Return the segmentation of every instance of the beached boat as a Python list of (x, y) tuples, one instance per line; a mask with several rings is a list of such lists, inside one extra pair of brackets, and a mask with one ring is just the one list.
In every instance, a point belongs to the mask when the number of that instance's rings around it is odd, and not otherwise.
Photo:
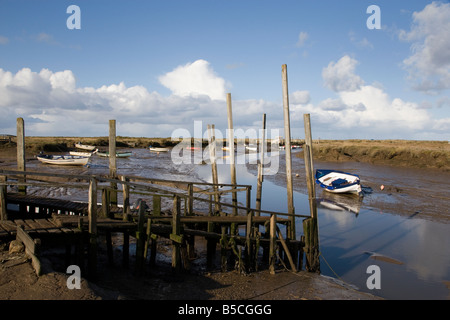
[(40, 162), (47, 164), (60, 165), (77, 165), (82, 166), (87, 164), (89, 160), (89, 157), (80, 156), (66, 155), (47, 155), (41, 154), (37, 156), (37, 158)]
[(358, 175), (348, 173), (340, 171), (334, 170), (328, 170), (318, 169), (315, 174), (316, 182), (325, 190), (332, 193), (352, 193), (361, 194), (362, 190), (360, 183), (360, 179)]
[(81, 156), (88, 157), (92, 156), (95, 152), (87, 152), (73, 151), (69, 151), (69, 154), (73, 156)]
[[(132, 152), (116, 152), (116, 157), (119, 158), (130, 157), (132, 154)], [(102, 157), (109, 157), (109, 152), (97, 152), (98, 155)]]
[(80, 142), (75, 144), (75, 147), (79, 149), (91, 151), (93, 151), (97, 148), (94, 146), (81, 144)]
[(150, 151), (157, 152), (167, 152), (171, 149), (168, 147), (151, 147), (150, 145), (149, 149)]

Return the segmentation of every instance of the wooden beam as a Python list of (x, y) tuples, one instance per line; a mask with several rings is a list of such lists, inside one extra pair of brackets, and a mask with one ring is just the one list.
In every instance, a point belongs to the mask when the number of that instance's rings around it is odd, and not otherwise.
[[(16, 139), (17, 147), (17, 169), (20, 171), (24, 171), (26, 170), (25, 147), (25, 129), (24, 122), (23, 118), (17, 118), (17, 141)], [(26, 194), (26, 186), (20, 186), (19, 184), (19, 193)], [(24, 183), (27, 179), (24, 177), (18, 179), (19, 183)]]
[(2, 184), (7, 182), (7, 177), (5, 176), (0, 176), (0, 186), (0, 221), (4, 221), (8, 220), (7, 209), (7, 204), (6, 200), (7, 194), (7, 188), (6, 184)]
[[(293, 198), (293, 191), (292, 170), (291, 147), (290, 115), (289, 106), (288, 82), (287, 71), (287, 66), (285, 63), (282, 67), (282, 87), (283, 99), (284, 121), (285, 144), (286, 162), (286, 175), (287, 185), (288, 213), (291, 214), (295, 213)], [(295, 239), (295, 219), (296, 218), (292, 217), (292, 226), (291, 233), (289, 236), (289, 238)]]

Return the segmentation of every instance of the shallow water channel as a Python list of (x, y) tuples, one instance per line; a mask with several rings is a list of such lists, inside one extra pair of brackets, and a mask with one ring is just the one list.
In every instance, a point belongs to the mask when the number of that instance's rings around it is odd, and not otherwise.
[[(321, 274), (339, 279), (361, 290), (388, 299), (450, 299), (450, 224), (436, 222), (419, 218), (413, 215), (409, 216), (399, 215), (394, 212), (381, 211), (365, 204), (365, 199), (357, 196), (333, 195), (317, 190), (321, 263)], [(287, 213), (287, 191), (283, 184), (277, 184), (265, 178), (262, 188), (262, 209)], [(244, 164), (236, 167), (238, 184), (252, 184), (252, 202), (256, 197), (256, 181), (255, 170), (249, 170)], [(299, 214), (310, 214), (307, 193), (294, 191), (295, 212)], [(219, 181), (223, 183), (229, 182), (230, 171), (229, 164), (218, 165)], [(211, 181), (211, 166), (198, 166), (197, 173), (207, 181)], [(380, 288), (369, 289), (367, 283), (373, 288), (375, 273), (368, 266), (379, 266), (379, 280)], [(298, 219), (296, 231), (299, 236), (302, 232), (302, 219)], [(295, 164), (304, 161), (293, 157), (293, 173)], [(285, 178), (285, 173), (280, 171), (278, 174)], [(244, 203), (245, 199), (239, 199)]]
[[(318, 191), (318, 208), (321, 263), (321, 274), (336, 278), (363, 291), (389, 299), (450, 299), (450, 224), (420, 218), (420, 215), (405, 216), (383, 210), (375, 209), (370, 202), (370, 197), (332, 197)], [(133, 156), (125, 159), (117, 159), (118, 174), (128, 174), (161, 179), (203, 181), (212, 182), (210, 165), (190, 164), (173, 165), (170, 153), (155, 154), (146, 149), (133, 149)], [(279, 180), (273, 176), (264, 180), (262, 190), (262, 209), (287, 213), (287, 194), (285, 183), (279, 183), (285, 179), (284, 158), (280, 157)], [(27, 167), (31, 170), (55, 171), (61, 173), (78, 173), (103, 174), (108, 172), (108, 159), (93, 156), (88, 167), (52, 167), (33, 161), (27, 162)], [(236, 168), (237, 172), (237, 184), (252, 184), (252, 208), (256, 197), (256, 171), (245, 164), (238, 164)], [(294, 203), (296, 214), (309, 214), (309, 207), (306, 192), (302, 189), (294, 192)], [(374, 272), (368, 272), (368, 266), (379, 266), (379, 279), (380, 289), (368, 289), (367, 282)], [(230, 183), (230, 164), (218, 164), (219, 183)], [(52, 190), (53, 194), (76, 200), (86, 200), (86, 195), (64, 190)], [(294, 157), (293, 172), (300, 170), (302, 160)], [(298, 236), (303, 233), (301, 219), (298, 219), (296, 230)], [(245, 204), (245, 193), (237, 200)], [(295, 185), (304, 183), (296, 181)]]

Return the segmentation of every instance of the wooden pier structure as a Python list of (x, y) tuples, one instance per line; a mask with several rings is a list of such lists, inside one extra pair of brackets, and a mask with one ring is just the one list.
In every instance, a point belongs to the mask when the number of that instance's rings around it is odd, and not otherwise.
[[(287, 66), (282, 65), (283, 105), (285, 133), (288, 213), (261, 210), (261, 191), (263, 178), (264, 134), (260, 160), (258, 164), (258, 182), (255, 208), (251, 204), (251, 185), (237, 185), (234, 156), (230, 164), (231, 184), (218, 183), (217, 175), (214, 125), (208, 125), (208, 136), (213, 183), (186, 181), (177, 181), (118, 175), (116, 164), (116, 120), (109, 120), (109, 175), (75, 175), (28, 171), (25, 164), (25, 137), (24, 122), (22, 118), (17, 118), (17, 170), (0, 170), (0, 242), (17, 238), (24, 243), (38, 274), (40, 270), (38, 261), (39, 249), (47, 243), (66, 245), (67, 260), (71, 259), (72, 247), (75, 246), (76, 263), (83, 268), (87, 259), (87, 274), (94, 278), (97, 270), (99, 237), (105, 237), (106, 241), (108, 260), (113, 263), (112, 233), (118, 233), (123, 235), (123, 264), (128, 267), (130, 236), (136, 240), (135, 271), (141, 274), (146, 261), (155, 264), (157, 241), (161, 238), (169, 239), (172, 244), (172, 269), (177, 272), (190, 267), (190, 262), (195, 256), (195, 238), (201, 237), (207, 240), (207, 267), (213, 267), (218, 248), (220, 252), (220, 266), (223, 271), (234, 265), (246, 272), (257, 271), (260, 264), (267, 263), (271, 273), (275, 273), (277, 260), (293, 271), (301, 270), (304, 258), (307, 271), (318, 271), (319, 264), (317, 210), (315, 200), (311, 146), (312, 142), (309, 115), (305, 116), (305, 164), (310, 205), (310, 215), (296, 214), (293, 201), (292, 172), (291, 165), (289, 104), (287, 81)], [(35, 193), (47, 195), (46, 188), (84, 189), (85, 198), (81, 201), (31, 195), (30, 188)], [(234, 147), (231, 94), (227, 94), (227, 105), (229, 134), (228, 141), (233, 155)], [(296, 220), (303, 219), (303, 235), (296, 239)], [(130, 195), (140, 196), (138, 209), (130, 206)], [(238, 204), (237, 195), (241, 192), (245, 193), (245, 204)], [(162, 208), (162, 198), (169, 199), (170, 208)], [(266, 118), (263, 114), (263, 134), (266, 129)], [(229, 201), (220, 201), (228, 195), (232, 197)], [(146, 210), (147, 203), (152, 205)]]
[[(108, 260), (113, 261), (112, 233), (121, 233), (123, 237), (123, 264), (128, 267), (130, 235), (136, 239), (136, 271), (141, 273), (146, 263), (155, 264), (156, 243), (162, 236), (172, 242), (172, 265), (174, 272), (189, 268), (190, 262), (195, 256), (195, 237), (204, 237), (207, 241), (207, 267), (213, 267), (218, 248), (220, 252), (220, 264), (223, 271), (227, 270), (229, 261), (237, 262), (240, 269), (247, 272), (258, 270), (258, 265), (264, 264), (263, 258), (273, 274), (275, 270), (275, 262), (281, 258), (295, 272), (302, 268), (304, 239), (297, 240), (290, 237), (291, 214), (267, 211), (251, 207), (251, 185), (217, 184), (201, 182), (161, 180), (130, 176), (119, 176), (113, 179), (108, 176), (59, 174), (44, 172), (9, 170), (0, 170), (0, 241), (8, 241), (25, 233), (32, 239), (29, 243), (37, 241), (43, 246), (47, 243), (65, 245), (70, 259), (71, 247), (75, 246), (75, 261), (83, 267), (86, 260), (88, 274), (93, 277), (97, 271), (98, 237), (106, 237)], [(81, 202), (30, 195), (28, 190), (44, 190), (50, 188), (85, 189), (87, 201)], [(245, 191), (246, 205), (235, 205), (217, 200), (223, 195)], [(130, 194), (135, 194), (142, 199), (138, 210), (130, 207)], [(111, 205), (112, 192), (121, 195), (122, 206)], [(161, 199), (165, 197), (170, 199), (172, 206), (167, 210), (161, 210)], [(309, 218), (309, 216), (295, 215), (300, 218)], [(265, 252), (261, 256), (260, 247)], [(145, 204), (151, 205), (147, 210)]]

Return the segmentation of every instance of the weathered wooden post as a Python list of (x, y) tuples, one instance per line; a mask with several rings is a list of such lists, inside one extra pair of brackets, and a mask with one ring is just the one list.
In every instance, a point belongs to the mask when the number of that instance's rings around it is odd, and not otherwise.
[(209, 125), (207, 126), (208, 132), (208, 139), (209, 145), (210, 157), (212, 172), (212, 181), (214, 185), (213, 189), (215, 193), (214, 192), (215, 206), (215, 211), (216, 213), (220, 211), (219, 199), (218, 188), (217, 183), (218, 185), (218, 176), (216, 158), (216, 147), (215, 130), (215, 126), (213, 125)]
[[(22, 118), (17, 118), (17, 142), (16, 140), (17, 146), (17, 169), (20, 171), (24, 171), (26, 170), (25, 147), (25, 134), (24, 119)], [(19, 193), (24, 194), (26, 194), (26, 186), (20, 185), (18, 187)], [(25, 183), (26, 180), (25, 175), (23, 178), (19, 177), (18, 180), (19, 183)]]
[(110, 216), (110, 209), (109, 196), (109, 192), (107, 188), (102, 188), (102, 217), (109, 218)]
[(89, 249), (88, 272), (90, 277), (95, 277), (97, 269), (97, 181), (95, 178), (91, 178), (89, 182), (89, 189), (88, 212), (88, 217), (89, 225), (88, 229), (89, 235)]
[(6, 176), (0, 176), (0, 221), (4, 221), (8, 219), (7, 210), (6, 198), (7, 194), (7, 185), (5, 184), (7, 180)]
[[(287, 189), (288, 209), (288, 214), (294, 214), (295, 212), (293, 197), (292, 167), (291, 150), (291, 144), (290, 121), (289, 100), (288, 89), (287, 64), (283, 64), (282, 67), (282, 87), (283, 99), (284, 121), (285, 144), (285, 148), (286, 156), (285, 154), (286, 168)], [(295, 239), (295, 216), (291, 215), (291, 223), (290, 234), (287, 238)]]
[[(230, 156), (230, 166), (231, 184), (235, 185), (237, 183), (236, 180), (235, 154), (234, 133), (232, 113), (232, 108), (231, 95), (229, 92), (227, 95), (227, 104), (228, 126), (228, 140)], [(233, 206), (237, 206), (237, 192), (232, 192), (232, 202)], [(238, 211), (236, 207), (233, 207), (233, 215), (237, 215)], [(233, 225), (232, 232), (230, 233), (234, 234), (235, 229), (235, 225)]]
[(257, 210), (255, 213), (256, 216), (260, 216), (260, 212), (261, 208), (262, 186), (264, 169), (263, 164), (264, 166), (264, 156), (265, 148), (266, 140), (265, 142), (266, 120), (266, 115), (264, 112), (262, 120), (262, 138), (260, 138), (260, 160), (258, 164), (257, 188), (256, 199), (256, 206), (255, 206)]
[(122, 182), (123, 198), (123, 221), (128, 221), (130, 213), (130, 200), (129, 193), (130, 195), (129, 189), (129, 185), (126, 183), (129, 181), (126, 177), (122, 175), (121, 177), (121, 181), (125, 182), (123, 184)]
[(146, 232), (144, 231), (145, 215), (145, 208), (146, 206), (145, 201), (140, 200), (139, 204), (138, 219), (138, 223), (136, 235), (137, 242), (136, 245), (136, 265), (135, 269), (137, 274), (140, 274), (142, 271), (144, 263), (144, 253), (146, 237)]
[(315, 189), (313, 170), (312, 140), (310, 118), (310, 114), (304, 114), (305, 136), (305, 143), (303, 147), (307, 183), (311, 218), (308, 218), (303, 221), (303, 227), (305, 238), (305, 245), (304, 250), (306, 258), (306, 270), (312, 272), (320, 272), (319, 245), (318, 222)]
[(170, 234), (170, 238), (172, 241), (172, 269), (176, 274), (181, 270), (181, 250), (182, 236), (180, 236), (181, 229), (180, 216), (180, 201), (179, 196), (174, 196), (173, 201), (172, 233)]
[(277, 218), (275, 214), (272, 214), (270, 218), (270, 228), (269, 226), (270, 232), (269, 253), (269, 270), (270, 274), (275, 274), (275, 270), (276, 252), (276, 222)]
[[(109, 163), (110, 179), (117, 179), (116, 153), (116, 120), (109, 120)], [(111, 204), (117, 206), (118, 201), (117, 200), (117, 183), (111, 182), (111, 187), (112, 189), (110, 193), (110, 200)]]
[(316, 218), (317, 216), (317, 210), (315, 190), (314, 175), (313, 159), (312, 150), (312, 140), (310, 118), (310, 114), (304, 114), (305, 138), (305, 143), (303, 147), (304, 155), (305, 166), (307, 185), (308, 193), (309, 197), (310, 213), (311, 217)]

